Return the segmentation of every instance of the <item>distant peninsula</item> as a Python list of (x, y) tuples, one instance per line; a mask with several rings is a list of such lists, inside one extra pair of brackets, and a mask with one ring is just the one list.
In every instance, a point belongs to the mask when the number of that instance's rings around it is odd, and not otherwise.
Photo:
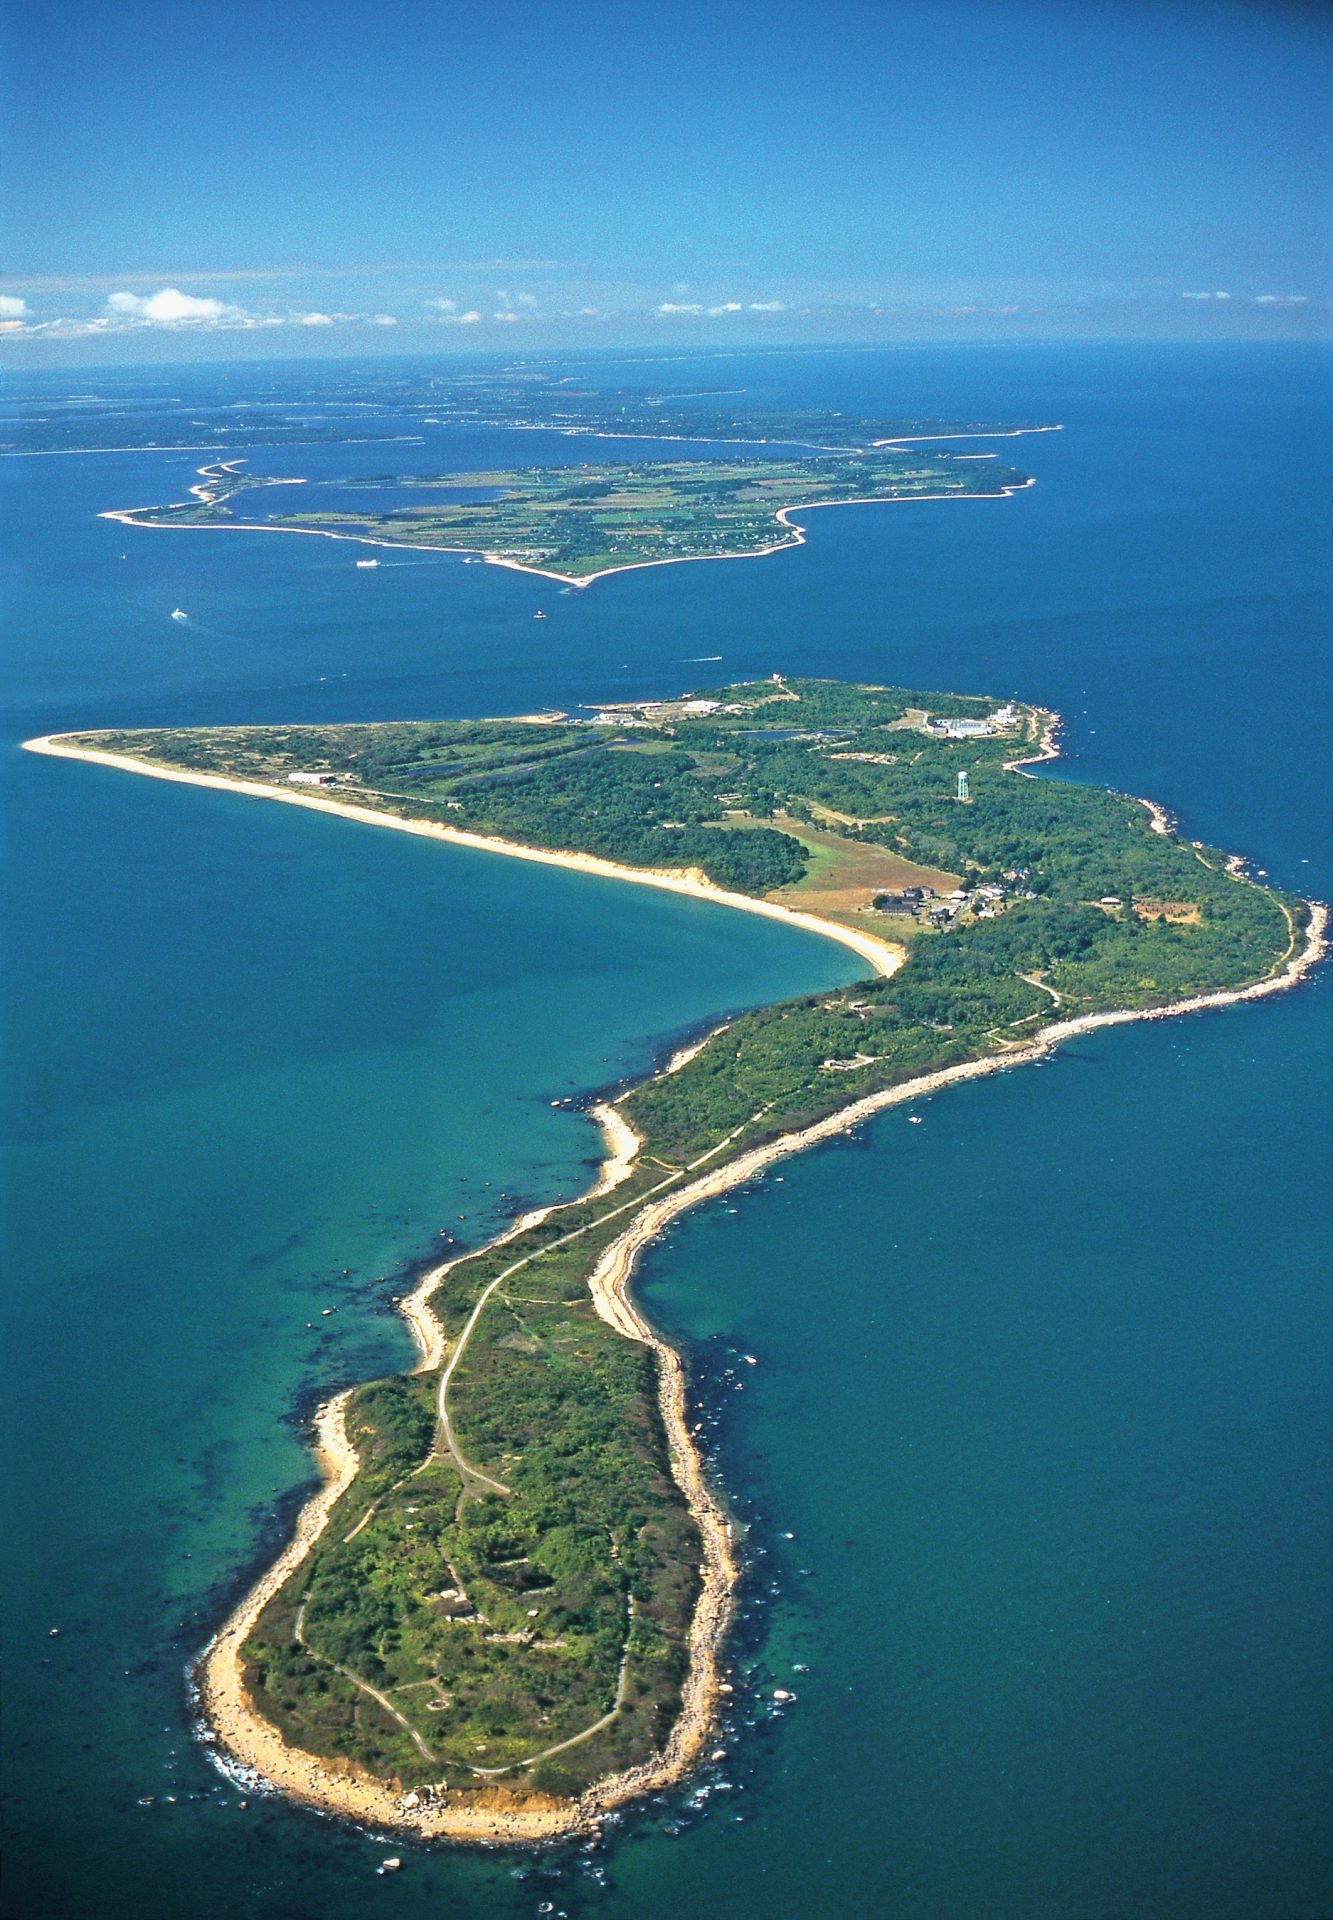
[(164, 506), (112, 510), (102, 516), (134, 527), (222, 529), (316, 534), (386, 547), (460, 552), (579, 589), (619, 571), (689, 561), (757, 557), (803, 544), (806, 532), (793, 516), (824, 507), (1007, 497), (1032, 485), (1031, 479), (986, 454), (912, 450), (903, 441), (782, 453), (755, 445), (693, 458), (608, 459), (584, 464), (425, 475), (399, 474), (316, 483), (297, 477), (267, 477), (246, 473), (239, 459), (204, 465), (187, 500)]
[(1326, 909), (1255, 880), (1238, 859), (1181, 837), (1161, 808), (1124, 794), (1032, 776), (1056, 751), (1057, 716), (1015, 701), (777, 676), (678, 697), (498, 720), (96, 732), (29, 741), (30, 749), (294, 804), (505, 854), (675, 890), (812, 927), (860, 954), (867, 976), (854, 986), (796, 998), (734, 1018), (631, 1090), (592, 1109), (608, 1144), (600, 1179), (581, 1200), (527, 1213), (489, 1246), (449, 1254), (401, 1305), (421, 1350), (415, 1371), (343, 1392), (321, 1410), (317, 1434), (327, 1483), (301, 1515), (293, 1541), (222, 1626), (201, 1660), (197, 1681), (208, 1733), (233, 1765), (322, 1810), (423, 1837), (501, 1844), (590, 1832), (611, 1809), (677, 1781), (705, 1754), (725, 1681), (725, 1648), (742, 1546), (695, 1443), (681, 1358), (646, 1321), (630, 1290), (639, 1254), (680, 1213), (900, 1101), (1044, 1057), (1065, 1040), (1104, 1025), (1226, 1005), (1292, 986), (1325, 952)]

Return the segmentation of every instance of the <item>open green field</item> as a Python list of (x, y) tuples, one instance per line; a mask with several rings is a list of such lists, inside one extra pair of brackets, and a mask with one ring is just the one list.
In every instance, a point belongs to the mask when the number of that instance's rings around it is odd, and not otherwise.
[[(677, 1713), (698, 1579), (699, 1535), (668, 1460), (652, 1355), (596, 1317), (586, 1284), (597, 1255), (623, 1230), (647, 1194), (926, 1071), (1014, 1051), (1048, 1015), (1150, 1007), (1271, 978), (1296, 947), (1306, 905), (1229, 871), (1222, 853), (1153, 831), (1143, 805), (1106, 790), (1030, 778), (1006, 765), (1036, 745), (1045, 717), (985, 698), (775, 678), (682, 698), (546, 719), (198, 729), (69, 736), (69, 745), (293, 791), (291, 775), (320, 776), (330, 798), (539, 847), (589, 852), (635, 867), (699, 869), (724, 888), (826, 912), (907, 940), (909, 958), (894, 976), (744, 1014), (711, 1039), (681, 1072), (648, 1080), (617, 1103), (644, 1143), (626, 1183), (452, 1267), (434, 1300), (455, 1357), (472, 1310), (499, 1275), (448, 1383), (449, 1428), (440, 1423), (440, 1370), (369, 1384), (353, 1395), (348, 1423), (363, 1465), (314, 1550), (263, 1613), (244, 1653), (252, 1699), (295, 1745), (411, 1787), (446, 1776), (453, 1796), (500, 1784), (564, 1796), (659, 1749)], [(911, 884), (965, 896), (899, 922), (874, 913), (875, 891)]]
[(891, 849), (778, 813), (772, 824), (798, 839), (805, 852), (805, 870), (798, 881), (776, 889), (769, 898), (795, 908), (885, 932), (882, 917), (876, 915), (872, 900), (881, 892), (924, 886), (944, 896), (960, 885), (960, 875), (914, 862)]

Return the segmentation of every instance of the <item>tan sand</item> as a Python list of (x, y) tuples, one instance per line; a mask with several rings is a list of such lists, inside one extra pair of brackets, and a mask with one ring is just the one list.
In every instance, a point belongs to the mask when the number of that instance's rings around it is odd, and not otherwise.
[(590, 1197), (600, 1197), (618, 1187), (629, 1175), (641, 1143), (640, 1138), (613, 1105), (603, 1102), (589, 1109), (590, 1116), (602, 1127), (610, 1153), (603, 1163), (596, 1186), (592, 1189)]
[(905, 950), (875, 935), (773, 902), (752, 898), (717, 887), (698, 869), (658, 870), (631, 868), (596, 856), (539, 849), (435, 823), (412, 820), (307, 791), (157, 765), (144, 760), (69, 744), (71, 736), (42, 736), (23, 742), (26, 751), (81, 760), (143, 775), (298, 806), (453, 844), (589, 874), (653, 887), (784, 922), (837, 941), (867, 960), (875, 971), (888, 978), (905, 960)]

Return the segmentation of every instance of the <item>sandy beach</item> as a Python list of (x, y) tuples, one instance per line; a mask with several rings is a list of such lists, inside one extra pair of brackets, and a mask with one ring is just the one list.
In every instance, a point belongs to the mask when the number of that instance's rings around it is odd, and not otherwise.
[[(898, 969), (906, 955), (903, 949), (875, 935), (778, 904), (718, 888), (699, 869), (659, 870), (631, 868), (596, 856), (540, 849), (431, 822), (411, 820), (346, 801), (337, 801), (289, 788), (160, 766), (138, 759), (69, 744), (71, 736), (42, 736), (23, 742), (25, 750), (44, 755), (80, 760), (142, 775), (297, 806), (456, 845), (635, 884), (649, 886), (794, 925), (847, 946), (886, 978)], [(95, 738), (92, 731), (79, 738)]]
[[(1247, 987), (1196, 996), (1160, 1008), (1106, 1012), (1055, 1020), (1018, 1048), (929, 1073), (857, 1100), (807, 1128), (779, 1136), (644, 1202), (598, 1259), (588, 1282), (597, 1311), (621, 1336), (649, 1345), (658, 1360), (660, 1405), (675, 1475), (701, 1534), (702, 1584), (689, 1638), (690, 1662), (679, 1715), (665, 1748), (642, 1765), (598, 1782), (573, 1802), (499, 1788), (468, 1789), (466, 1802), (435, 1799), (409, 1805), (391, 1786), (350, 1765), (323, 1760), (287, 1745), (274, 1727), (255, 1712), (246, 1693), (240, 1651), (260, 1612), (311, 1549), (358, 1467), (344, 1424), (348, 1394), (340, 1394), (320, 1412), (317, 1453), (326, 1483), (303, 1510), (290, 1544), (244, 1598), (203, 1653), (198, 1671), (201, 1706), (219, 1747), (243, 1778), (261, 1782), (315, 1807), (376, 1828), (432, 1839), (500, 1845), (532, 1844), (592, 1831), (612, 1809), (680, 1780), (698, 1760), (714, 1722), (722, 1677), (720, 1665), (739, 1569), (730, 1523), (710, 1484), (688, 1426), (686, 1381), (680, 1357), (653, 1329), (634, 1302), (631, 1285), (641, 1253), (686, 1211), (757, 1177), (779, 1160), (851, 1130), (881, 1112), (961, 1083), (1047, 1058), (1064, 1042), (1097, 1029), (1227, 1007), (1282, 992), (1304, 978), (1328, 951), (1328, 910), (1311, 902), (1308, 927), (1267, 979)], [(793, 922), (851, 947), (886, 977), (902, 964), (902, 951), (853, 929), (713, 888), (699, 875), (650, 874), (586, 856), (551, 853), (266, 786), (165, 768), (46, 737), (26, 743), (31, 751), (89, 760), (132, 772), (274, 799), (485, 850), (676, 891)], [(400, 1306), (420, 1349), (419, 1371), (441, 1366), (449, 1348), (429, 1299), (461, 1254), (428, 1272)], [(611, 1102), (592, 1110), (606, 1139), (608, 1154), (590, 1196), (605, 1195), (628, 1176), (640, 1142)], [(1034, 753), (1010, 763), (1015, 771), (1056, 756), (1057, 715), (1043, 712), (1043, 731)], [(558, 1208), (526, 1213), (492, 1244), (505, 1244)], [(706, 1040), (676, 1054), (666, 1070), (677, 1070)]]
[(1058, 422), (1005, 429), (995, 429), (973, 433), (963, 432), (942, 434), (908, 435), (871, 441), (871, 448), (902, 446), (950, 440), (997, 439), (1008, 439), (1029, 435), (1063, 431), (1063, 424)]

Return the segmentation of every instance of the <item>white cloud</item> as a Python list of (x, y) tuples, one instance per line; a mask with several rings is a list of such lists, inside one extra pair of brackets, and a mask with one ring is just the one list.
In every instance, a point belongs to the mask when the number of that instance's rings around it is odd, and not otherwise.
[(272, 330), (290, 326), (318, 328), (371, 325), (392, 327), (398, 323), (394, 315), (359, 312), (304, 310), (253, 311), (210, 296), (190, 296), (171, 286), (143, 296), (123, 289), (110, 293), (100, 314), (89, 316), (62, 316), (47, 320), (30, 320), (26, 303), (15, 296), (0, 296), (0, 334), (59, 340), (78, 340), (159, 328), (169, 330)]
[(63, 317), (48, 321), (26, 321), (19, 319), (0, 320), (0, 335), (78, 339), (125, 329), (107, 317), (100, 316), (91, 320), (77, 320)]
[(517, 323), (520, 319), (520, 315), (515, 311), (508, 309), (502, 309), (492, 315), (493, 321), (504, 323)]
[(481, 313), (474, 308), (463, 312), (450, 312), (441, 314), (442, 323), (468, 326), (478, 324), (482, 319)]
[(1309, 300), (1307, 295), (1298, 295), (1280, 296), (1272, 294), (1262, 294), (1254, 297), (1254, 304), (1289, 306), (1305, 304)]
[[(723, 317), (747, 311), (746, 303), (735, 299), (730, 299), (706, 306), (703, 302), (666, 301), (659, 304), (657, 311), (660, 315)], [(780, 301), (750, 302), (747, 310), (753, 312), (786, 312), (786, 304)]]
[(189, 295), (169, 286), (154, 295), (144, 296), (125, 291), (112, 292), (106, 302), (108, 314), (119, 318), (136, 319), (150, 324), (175, 325), (201, 322), (215, 324), (227, 320), (244, 321), (247, 317), (242, 310), (214, 298)]
[(455, 314), (458, 310), (458, 304), (454, 299), (443, 297), (430, 298), (425, 302), (426, 306), (446, 314)]
[(517, 305), (530, 309), (536, 309), (539, 304), (537, 297), (527, 292), (520, 292), (517, 296)]
[(1224, 301), (1230, 300), (1232, 296), (1230, 292), (1223, 290), (1215, 291), (1187, 291), (1182, 294), (1183, 298), (1195, 301), (1207, 301), (1211, 300)]

